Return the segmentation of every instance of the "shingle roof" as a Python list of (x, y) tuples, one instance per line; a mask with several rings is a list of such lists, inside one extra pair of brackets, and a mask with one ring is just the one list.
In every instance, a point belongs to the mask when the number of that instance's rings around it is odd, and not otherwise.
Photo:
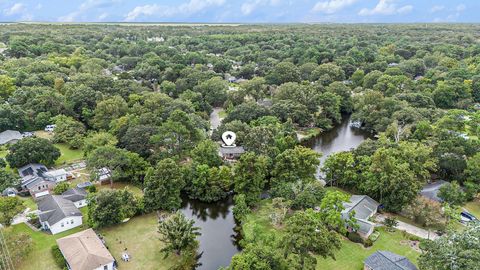
[(88, 229), (59, 239), (58, 238), (57, 243), (68, 264), (72, 270), (89, 270), (96, 269), (102, 266), (110, 263), (114, 261), (113, 257), (92, 229)]
[(402, 256), (392, 253), (388, 251), (377, 251), (367, 258), (364, 263), (373, 270), (417, 270), (417, 267), (406, 258)]
[(23, 138), (22, 134), (18, 131), (11, 130), (7, 130), (0, 133), (0, 145), (2, 145), (8, 143), (13, 140), (20, 140)]
[(19, 175), (22, 177), (31, 176), (43, 176), (44, 173), (48, 171), (47, 167), (41, 164), (35, 163), (31, 163), (18, 168)]
[(22, 179), (22, 187), (27, 188), (25, 189), (30, 189), (38, 184), (42, 182), (50, 182), (55, 184), (55, 181), (47, 179), (42, 177), (36, 176), (27, 176)]
[(78, 216), (82, 216), (81, 212), (77, 208), (72, 201), (65, 199), (59, 195), (48, 195), (37, 202), (38, 208), (40, 211), (39, 217), (42, 222), (48, 221), (51, 226), (66, 217)]
[(87, 195), (87, 192), (83, 189), (77, 187), (66, 190), (64, 193), (62, 193), (63, 198), (71, 201), (74, 202), (80, 201), (85, 199)]
[(366, 195), (352, 195), (350, 199), (350, 202), (344, 203), (345, 210), (342, 212), (349, 213), (355, 210), (355, 218), (360, 219), (365, 219), (371, 216), (373, 212), (375, 212), (379, 205), (375, 200)]
[(375, 226), (373, 222), (368, 221), (368, 218), (373, 215), (376, 211), (379, 205), (375, 200), (366, 195), (352, 195), (349, 202), (345, 202), (344, 205), (345, 209), (342, 212), (342, 218), (349, 219), (351, 212), (354, 212), (354, 216), (357, 221), (358, 228), (357, 231), (365, 234), (369, 233), (374, 226)]

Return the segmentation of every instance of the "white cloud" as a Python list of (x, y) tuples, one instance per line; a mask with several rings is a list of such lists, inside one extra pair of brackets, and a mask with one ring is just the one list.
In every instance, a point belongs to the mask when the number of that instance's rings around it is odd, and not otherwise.
[(316, 12), (320, 12), (328, 14), (332, 14), (337, 12), (338, 11), (355, 3), (358, 0), (327, 0), (329, 1), (317, 2), (311, 11)]
[(281, 1), (279, 0), (255, 0), (251, 1), (248, 1), (242, 4), (241, 9), (242, 14), (244, 15), (248, 15), (255, 11), (258, 7), (269, 5), (270, 6), (275, 6), (279, 4), (280, 4)]
[(75, 21), (81, 16), (91, 10), (94, 9), (104, 8), (109, 7), (119, 2), (121, 0), (87, 0), (81, 4), (78, 8), (78, 9), (66, 15), (62, 16), (58, 18), (58, 21), (67, 22), (71, 22)]
[(14, 5), (9, 8), (4, 10), (4, 14), (8, 16), (10, 16), (20, 14), (24, 12), (25, 10), (25, 5), (21, 3), (15, 3)]
[(105, 20), (107, 18), (109, 14), (107, 13), (102, 13), (102, 14), (98, 16), (98, 20), (101, 21)]
[(464, 12), (462, 11), (466, 10), (466, 5), (464, 4), (460, 4), (456, 6), (456, 11), (459, 12)]
[(153, 4), (151, 5), (137, 6), (126, 15), (125, 21), (132, 21), (136, 20), (140, 16), (150, 16), (155, 15), (159, 17), (171, 17), (175, 15), (190, 15), (201, 11), (211, 6), (220, 6), (224, 4), (226, 0), (191, 0), (188, 2), (184, 3), (177, 6), (168, 6)]
[(387, 15), (402, 14), (407, 13), (413, 10), (413, 6), (409, 5), (406, 5), (401, 7), (397, 7), (397, 5), (394, 0), (379, 0), (379, 1), (376, 6), (372, 9), (364, 8), (359, 11), (358, 15), (362, 16), (381, 15)]
[(430, 9), (431, 14), (432, 13), (433, 13), (441, 11), (445, 9), (445, 6), (441, 5), (436, 5), (434, 6)]

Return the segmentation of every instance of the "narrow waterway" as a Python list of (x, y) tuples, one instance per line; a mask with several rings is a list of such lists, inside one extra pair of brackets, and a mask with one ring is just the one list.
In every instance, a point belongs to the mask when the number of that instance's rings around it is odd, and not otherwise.
[[(185, 199), (182, 205), (181, 211), (188, 217), (195, 221), (195, 226), (200, 227), (201, 236), (198, 239), (200, 243), (199, 251), (202, 255), (199, 260), (200, 265), (195, 269), (202, 270), (215, 270), (220, 267), (229, 265), (232, 257), (241, 250), (238, 245), (238, 235), (234, 230), (236, 226), (232, 211), (233, 205), (232, 198), (215, 203), (205, 203), (198, 201)], [(363, 130), (351, 127), (350, 115), (343, 118), (342, 122), (331, 130), (303, 143), (318, 152), (322, 152), (321, 164), (317, 173), (317, 177), (321, 178), (320, 172), (320, 168), (328, 156), (336, 152), (345, 151), (355, 148), (371, 135)], [(218, 111), (213, 113), (212, 126), (217, 126), (220, 122), (218, 117)]]
[(320, 159), (320, 165), (317, 171), (317, 178), (321, 180), (323, 176), (320, 169), (327, 158), (332, 154), (338, 152), (351, 150), (359, 146), (367, 138), (371, 137), (371, 133), (369, 133), (364, 130), (357, 128), (351, 126), (351, 116), (346, 114), (343, 118), (341, 123), (330, 130), (321, 134), (316, 137), (304, 142), (303, 145), (310, 147), (317, 152), (322, 153), (322, 157)]
[(184, 200), (181, 211), (188, 218), (195, 220), (195, 226), (200, 227), (201, 236), (198, 239), (200, 243), (199, 250), (202, 254), (199, 260), (200, 265), (195, 269), (202, 270), (215, 270), (220, 267), (229, 265), (232, 257), (240, 251), (237, 241), (237, 234), (234, 230), (236, 225), (234, 219), (232, 210), (233, 206), (232, 198), (214, 203), (205, 203), (194, 200)]

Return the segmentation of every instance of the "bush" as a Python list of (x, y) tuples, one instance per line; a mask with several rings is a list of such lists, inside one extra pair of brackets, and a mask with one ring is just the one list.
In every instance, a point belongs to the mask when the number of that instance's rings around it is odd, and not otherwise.
[(364, 242), (364, 247), (371, 247), (373, 245), (373, 241), (369, 239), (366, 239)]
[(364, 244), (364, 241), (362, 237), (357, 233), (353, 232), (349, 232), (347, 237), (348, 237), (349, 240), (355, 243), (359, 243)]
[(62, 269), (67, 269), (67, 264), (65, 259), (58, 246), (59, 245), (55, 245), (51, 247), (51, 252), (54, 258), (54, 260), (57, 266)]
[(89, 186), (86, 188), (89, 193), (93, 193), (97, 192), (97, 189), (95, 185), (90, 185), (92, 186)]

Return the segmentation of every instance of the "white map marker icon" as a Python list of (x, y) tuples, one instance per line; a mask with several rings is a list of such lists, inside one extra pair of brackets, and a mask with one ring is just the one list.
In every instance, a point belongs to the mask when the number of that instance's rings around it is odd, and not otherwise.
[(234, 132), (230, 131), (227, 131), (222, 134), (222, 139), (224, 143), (225, 144), (222, 146), (233, 147), (236, 145), (234, 143), (236, 138), (236, 134)]

